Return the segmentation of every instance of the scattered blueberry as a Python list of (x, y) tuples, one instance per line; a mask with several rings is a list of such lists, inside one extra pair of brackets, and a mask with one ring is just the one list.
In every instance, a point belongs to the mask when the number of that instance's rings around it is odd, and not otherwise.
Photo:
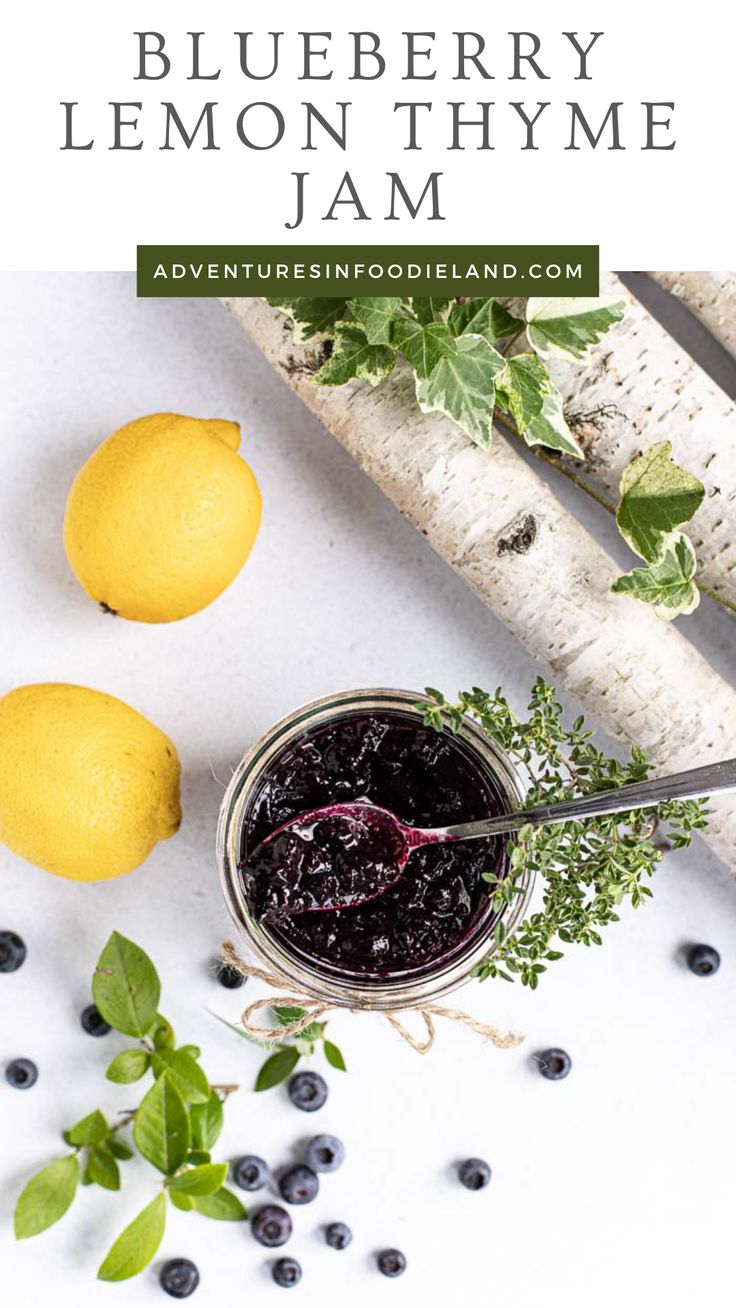
[(188, 1297), (195, 1291), (199, 1284), (199, 1272), (195, 1264), (188, 1259), (182, 1258), (176, 1258), (166, 1262), (161, 1269), (159, 1280), (162, 1288), (168, 1295), (177, 1299), (183, 1299)]
[(403, 1253), (396, 1249), (388, 1249), (380, 1252), (377, 1256), (377, 1264), (380, 1272), (384, 1275), (391, 1278), (399, 1276), (406, 1270), (406, 1259)]
[(699, 976), (709, 976), (715, 974), (719, 969), (721, 960), (718, 951), (710, 945), (699, 944), (691, 947), (688, 952), (687, 957), (688, 966), (693, 973)]
[(290, 1287), (298, 1284), (302, 1276), (302, 1270), (298, 1261), (290, 1257), (285, 1257), (276, 1261), (272, 1269), (272, 1277), (276, 1284), (283, 1287)]
[(290, 1216), (284, 1209), (277, 1205), (270, 1204), (257, 1209), (251, 1220), (251, 1230), (256, 1240), (261, 1244), (270, 1248), (281, 1246), (288, 1240), (292, 1232), (292, 1224)]
[(12, 931), (5, 930), (0, 932), (0, 973), (10, 973), (18, 970), (25, 960), (26, 954), (26, 947), (22, 938)]
[(319, 1191), (319, 1179), (310, 1166), (299, 1164), (290, 1168), (282, 1174), (279, 1180), (279, 1189), (282, 1197), (288, 1204), (305, 1204), (313, 1201)]
[(342, 1250), (348, 1247), (352, 1240), (352, 1232), (349, 1226), (342, 1222), (333, 1222), (326, 1227), (325, 1234), (326, 1242), (329, 1247), (338, 1250)]
[(459, 1168), (459, 1178), (463, 1186), (469, 1190), (476, 1191), (483, 1189), (489, 1184), (491, 1177), (491, 1168), (485, 1161), (477, 1158), (471, 1158), (464, 1161)]
[(324, 1104), (328, 1096), (328, 1087), (322, 1076), (315, 1072), (305, 1071), (293, 1075), (288, 1083), (288, 1092), (293, 1104), (302, 1111), (311, 1112), (320, 1109)]
[(232, 1165), (232, 1179), (238, 1187), (247, 1191), (255, 1191), (262, 1188), (266, 1184), (268, 1177), (268, 1168), (264, 1160), (256, 1156), (246, 1155), (235, 1160)]
[(95, 1004), (90, 1004), (82, 1011), (80, 1019), (83, 1030), (88, 1034), (95, 1037), (100, 1037), (109, 1033), (112, 1028), (105, 1020), (99, 1012)]
[(24, 1089), (31, 1088), (36, 1082), (38, 1078), (38, 1068), (31, 1060), (24, 1058), (19, 1058), (10, 1062), (6, 1068), (6, 1080), (12, 1088)]
[(221, 961), (217, 964), (215, 975), (218, 982), (224, 987), (228, 989), (236, 989), (241, 987), (245, 983), (246, 977), (238, 970), (230, 965)]
[(345, 1148), (340, 1140), (329, 1134), (316, 1135), (309, 1143), (306, 1152), (306, 1162), (315, 1172), (333, 1172), (341, 1166), (345, 1158)]
[(571, 1057), (564, 1050), (557, 1048), (551, 1048), (538, 1055), (537, 1059), (540, 1073), (545, 1078), (554, 1081), (564, 1079), (570, 1072), (572, 1065)]

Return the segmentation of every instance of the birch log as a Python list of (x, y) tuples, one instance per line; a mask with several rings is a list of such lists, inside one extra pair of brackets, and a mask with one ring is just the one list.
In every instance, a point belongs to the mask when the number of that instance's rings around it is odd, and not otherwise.
[(728, 352), (736, 359), (736, 272), (650, 272), (649, 276), (665, 289), (678, 298)]
[[(548, 665), (555, 683), (570, 693), (614, 735), (644, 748), (659, 770), (674, 770), (736, 755), (736, 694), (672, 625), (660, 623), (649, 609), (608, 591), (618, 570), (609, 556), (562, 506), (541, 478), (500, 435), (489, 452), (474, 446), (444, 416), (422, 414), (416, 403), (412, 378), (400, 368), (376, 390), (356, 381), (340, 388), (319, 387), (310, 380), (315, 353), (293, 345), (290, 325), (284, 317), (255, 298), (225, 301), (237, 320), (286, 382), (480, 598), (511, 629), (530, 653)], [(713, 802), (713, 817), (705, 839), (736, 873), (736, 803), (727, 797)]]

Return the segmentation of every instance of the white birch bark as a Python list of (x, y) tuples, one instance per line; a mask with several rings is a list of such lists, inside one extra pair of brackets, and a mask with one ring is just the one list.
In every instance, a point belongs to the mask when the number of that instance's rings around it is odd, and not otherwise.
[[(285, 317), (255, 298), (224, 301), (240, 324), (287, 383), (480, 598), (551, 671), (554, 682), (575, 697), (613, 735), (643, 747), (661, 771), (674, 770), (736, 755), (736, 692), (703, 659), (673, 625), (660, 623), (648, 608), (608, 590), (618, 570), (608, 555), (562, 506), (545, 483), (499, 434), (490, 452), (472, 445), (445, 417), (420, 413), (408, 371), (398, 370), (376, 390), (356, 381), (340, 388), (317, 386), (310, 379), (310, 351), (293, 345), (290, 325)], [(730, 798), (717, 800), (706, 839), (727, 864), (736, 872), (736, 803)]]
[(651, 272), (647, 275), (680, 300), (732, 356), (736, 359), (736, 272)]
[[(698, 580), (736, 604), (736, 406), (637, 301), (633, 301), (623, 322), (612, 329), (584, 364), (552, 362), (549, 370), (563, 395), (568, 422), (586, 453), (585, 471), (616, 500), (622, 468), (639, 452), (664, 439), (671, 441), (675, 460), (697, 476), (705, 484), (706, 494), (700, 509), (686, 529), (695, 546), (699, 562)], [(601, 277), (601, 293), (615, 292), (631, 298), (613, 273)]]

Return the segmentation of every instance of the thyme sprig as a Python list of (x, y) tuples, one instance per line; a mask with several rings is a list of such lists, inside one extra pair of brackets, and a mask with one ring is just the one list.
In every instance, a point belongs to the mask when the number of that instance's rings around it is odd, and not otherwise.
[[(549, 963), (563, 957), (559, 944), (601, 945), (600, 929), (620, 919), (617, 910), (627, 898), (637, 908), (653, 893), (647, 882), (664, 856), (662, 844), (654, 839), (661, 823), (666, 823), (668, 844), (675, 849), (689, 845), (692, 831), (707, 826), (707, 811), (702, 800), (664, 802), (654, 809), (535, 828), (523, 827), (508, 843), (510, 869), (504, 877), (486, 874), (494, 910), (501, 914), (524, 890), (521, 882), (532, 872), (541, 884), (541, 907), (526, 917), (511, 935), (500, 916), (496, 924), (493, 949), (474, 970), (477, 978), (498, 977), (536, 988)], [(525, 807), (568, 799), (646, 779), (652, 767), (642, 750), (634, 746), (627, 762), (606, 755), (594, 745), (582, 715), (566, 728), (554, 687), (538, 677), (524, 719), (517, 717), (499, 688), (493, 695), (476, 687), (450, 704), (436, 689), (426, 688), (427, 700), (418, 704), (426, 724), (440, 730), (460, 731), (465, 716), (475, 721), (504, 751), (528, 783)]]

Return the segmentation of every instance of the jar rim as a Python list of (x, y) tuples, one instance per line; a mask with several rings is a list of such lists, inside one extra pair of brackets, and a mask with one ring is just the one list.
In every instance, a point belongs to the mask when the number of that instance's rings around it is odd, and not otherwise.
[[(296, 992), (332, 1006), (381, 1010), (417, 1007), (445, 996), (469, 979), (474, 967), (498, 947), (493, 936), (493, 924), (444, 962), (439, 960), (436, 968), (414, 977), (407, 975), (365, 980), (326, 974), (289, 950), (252, 917), (238, 870), (242, 833), (248, 802), (266, 766), (285, 745), (309, 729), (324, 724), (347, 713), (374, 710), (412, 711), (425, 697), (421, 693), (391, 688), (368, 688), (334, 693), (306, 703), (279, 720), (251, 746), (235, 769), (222, 800), (218, 822), (216, 850), (221, 886), (230, 915), (239, 933), (265, 970), (272, 969)], [(467, 716), (456, 733), (488, 768), (499, 789), (502, 802), (510, 808), (522, 805), (526, 790), (520, 774), (500, 746)], [(527, 870), (517, 882), (521, 891), (500, 915), (508, 936), (522, 919), (533, 887), (533, 874)]]

